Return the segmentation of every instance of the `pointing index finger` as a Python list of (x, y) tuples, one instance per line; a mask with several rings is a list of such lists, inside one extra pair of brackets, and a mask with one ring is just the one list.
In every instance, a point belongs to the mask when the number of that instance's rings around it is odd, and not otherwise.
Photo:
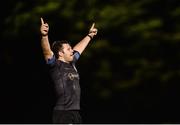
[(41, 24), (44, 24), (44, 21), (42, 17), (41, 20)]
[(91, 30), (94, 28), (95, 24), (96, 23), (93, 23), (90, 29)]

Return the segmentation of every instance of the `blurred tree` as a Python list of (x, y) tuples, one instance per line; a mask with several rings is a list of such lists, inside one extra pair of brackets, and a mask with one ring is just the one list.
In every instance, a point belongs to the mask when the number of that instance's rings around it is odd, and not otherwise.
[[(87, 82), (91, 82), (89, 87), (96, 91), (100, 96), (104, 89), (107, 89), (109, 94), (115, 90), (119, 91), (119, 89), (133, 86), (139, 84), (145, 84), (150, 79), (158, 80), (159, 85), (160, 84), (168, 83), (169, 80), (174, 79), (174, 76), (179, 76), (179, 54), (178, 47), (180, 38), (179, 35), (179, 25), (178, 23), (180, 14), (179, 5), (176, 0), (167, 0), (162, 2), (159, 0), (140, 0), (136, 1), (124, 0), (119, 1), (115, 0), (111, 1), (89, 0), (79, 2), (78, 0), (72, 0), (68, 1), (62, 0), (42, 0), (36, 1), (32, 0), (28, 1), (20, 1), (7, 0), (5, 4), (7, 7), (4, 11), (6, 14), (1, 21), (1, 25), (4, 29), (1, 29), (1, 41), (6, 45), (10, 43), (19, 47), (18, 49), (22, 47), (24, 51), (24, 40), (26, 44), (34, 46), (36, 44), (33, 37), (38, 34), (39, 23), (39, 19), (42, 15), (47, 20), (50, 25), (50, 36), (52, 40), (64, 38), (68, 38), (73, 44), (86, 34), (88, 29), (92, 22), (95, 22), (99, 30), (98, 35), (92, 43), (92, 44), (82, 57), (80, 64), (85, 66), (80, 67), (81, 73), (90, 74), (87, 76), (83, 74), (83, 79), (88, 79), (91, 75), (91, 81), (85, 81)], [(9, 51), (13, 51), (11, 47)], [(16, 61), (12, 59), (11, 61)], [(87, 73), (86, 71), (91, 71)]]

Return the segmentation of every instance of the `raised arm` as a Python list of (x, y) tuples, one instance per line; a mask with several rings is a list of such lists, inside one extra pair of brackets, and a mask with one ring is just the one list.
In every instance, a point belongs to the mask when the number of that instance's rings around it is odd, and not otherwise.
[(53, 53), (50, 46), (48, 36), (49, 26), (46, 22), (45, 24), (43, 18), (41, 18), (41, 21), (40, 32), (42, 36), (41, 37), (41, 45), (44, 56), (44, 57), (47, 63), (48, 59), (50, 59), (53, 55)]
[(91, 27), (87, 36), (86, 36), (78, 43), (73, 47), (73, 50), (75, 50), (79, 52), (81, 54), (84, 50), (90, 41), (92, 38), (93, 40), (93, 38), (97, 33), (97, 29), (95, 27), (95, 23), (93, 23)]

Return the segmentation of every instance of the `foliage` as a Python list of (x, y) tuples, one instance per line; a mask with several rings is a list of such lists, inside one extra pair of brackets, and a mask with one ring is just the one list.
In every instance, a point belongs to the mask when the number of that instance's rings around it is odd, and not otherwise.
[[(117, 92), (142, 84), (151, 84), (156, 83), (165, 86), (178, 79), (180, 75), (179, 63), (180, 53), (178, 47), (180, 39), (180, 27), (179, 23), (180, 11), (179, 6), (175, 0), (166, 0), (162, 2), (161, 0), (120, 0), (122, 1), (114, 0), (109, 1), (95, 0), (87, 0), (83, 1), (73, 0), (42, 0), (20, 1), (7, 0), (4, 4), (9, 6), (2, 11), (6, 13), (1, 21), (1, 40), (6, 48), (2, 48), (2, 51), (4, 59), (3, 63), (7, 65), (11, 65), (17, 62), (17, 61), (14, 55), (18, 55), (27, 50), (28, 45), (29, 47), (29, 51), (27, 56), (32, 56), (31, 52), (35, 54), (37, 58), (42, 56), (40, 51), (39, 40), (39, 35), (40, 17), (42, 17), (50, 24), (50, 37), (51, 41), (58, 39), (67, 39), (74, 44), (87, 34), (89, 28), (94, 21), (98, 30), (98, 34), (90, 44), (83, 54), (78, 66), (82, 81), (83, 86), (89, 88), (91, 92), (96, 94), (100, 98), (109, 99), (115, 91)], [(21, 51), (14, 51), (18, 48), (21, 48)], [(30, 58), (24, 57), (26, 61)], [(30, 65), (35, 65), (34, 63), (30, 62)], [(14, 44), (14, 48), (10, 46)]]

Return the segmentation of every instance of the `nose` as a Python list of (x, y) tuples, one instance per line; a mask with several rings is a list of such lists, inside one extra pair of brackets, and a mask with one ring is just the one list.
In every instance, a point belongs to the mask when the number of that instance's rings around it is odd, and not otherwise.
[(73, 49), (72, 51), (73, 55), (75, 52)]
[(69, 51), (74, 54), (74, 50), (72, 49)]

